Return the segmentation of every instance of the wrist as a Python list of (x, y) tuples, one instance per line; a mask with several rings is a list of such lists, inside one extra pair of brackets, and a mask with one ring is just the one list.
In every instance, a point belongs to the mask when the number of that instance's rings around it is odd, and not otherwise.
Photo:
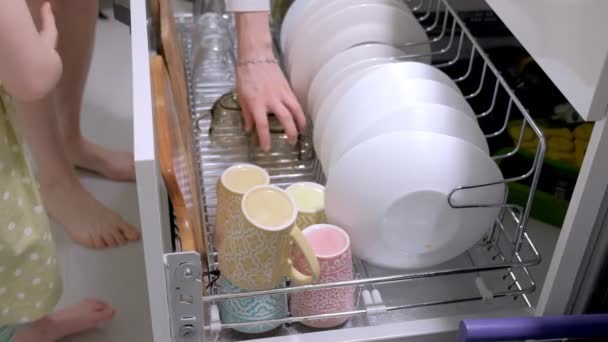
[(278, 66), (279, 62), (276, 58), (272, 57), (267, 57), (269, 58), (242, 58), (244, 59), (239, 58), (237, 61), (237, 66), (240, 67), (245, 67), (254, 65), (265, 64), (273, 64)]

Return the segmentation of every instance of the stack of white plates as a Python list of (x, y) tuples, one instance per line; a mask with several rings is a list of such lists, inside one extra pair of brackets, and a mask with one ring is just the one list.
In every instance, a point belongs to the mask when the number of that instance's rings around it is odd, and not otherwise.
[[(371, 263), (386, 267), (403, 269), (427, 267), (444, 262), (459, 255), (476, 243), (493, 224), (500, 208), (487, 205), (504, 202), (504, 184), (499, 184), (455, 192), (451, 199), (453, 204), (467, 208), (453, 208), (448, 201), (450, 194), (459, 187), (498, 182), (504, 178), (489, 153), (489, 148), (472, 109), (454, 82), (440, 70), (430, 65), (430, 45), (424, 30), (404, 3), (398, 0), (295, 0), (282, 24), (281, 44), (289, 78), (296, 95), (314, 123), (313, 138), (315, 149), (328, 179), (325, 194), (326, 213), (329, 221), (343, 228), (351, 235), (353, 253)], [(406, 55), (418, 56), (405, 61), (394, 58)]]

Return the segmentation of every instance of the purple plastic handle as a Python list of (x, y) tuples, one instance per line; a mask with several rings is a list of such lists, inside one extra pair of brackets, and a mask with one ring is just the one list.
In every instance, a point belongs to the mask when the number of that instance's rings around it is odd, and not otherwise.
[(532, 339), (574, 338), (597, 337), (608, 337), (608, 314), (593, 314), (591, 315), (555, 316), (537, 317), (502, 318), (492, 319), (474, 319), (461, 321), (460, 326), (460, 342), (505, 341)]

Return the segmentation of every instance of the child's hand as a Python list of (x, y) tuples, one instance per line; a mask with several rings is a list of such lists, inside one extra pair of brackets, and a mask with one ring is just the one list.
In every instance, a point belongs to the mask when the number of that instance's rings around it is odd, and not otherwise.
[(42, 26), (40, 31), (40, 35), (43, 41), (51, 48), (55, 49), (57, 44), (58, 34), (54, 16), (50, 2), (46, 2), (42, 5), (41, 10)]

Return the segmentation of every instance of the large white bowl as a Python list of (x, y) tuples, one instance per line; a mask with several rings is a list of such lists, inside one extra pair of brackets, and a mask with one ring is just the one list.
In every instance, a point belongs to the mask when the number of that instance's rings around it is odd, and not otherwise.
[[(447, 76), (433, 67), (421, 63), (411, 62), (385, 64), (365, 69), (342, 83), (338, 93), (333, 98), (323, 101), (319, 109), (314, 123), (313, 138), (314, 146), (318, 154), (322, 155), (326, 142), (332, 139), (341, 139), (340, 135), (349, 134), (357, 134), (367, 127), (374, 121), (379, 106), (384, 103), (410, 104), (415, 103), (432, 103), (441, 104), (454, 108), (474, 117), (474, 112), (459, 90)], [(350, 88), (345, 82), (353, 82)]]
[(308, 30), (314, 25), (316, 21), (320, 19), (324, 16), (330, 15), (343, 9), (349, 6), (363, 4), (385, 4), (402, 8), (409, 11), (408, 7), (402, 1), (396, 0), (296, 0), (290, 7), (283, 21), (281, 30), (280, 45), (281, 49), (284, 53), (284, 61), (286, 66), (290, 65), (287, 52), (294, 41), (308, 34)]
[(396, 62), (390, 58), (402, 56), (411, 55), (428, 55), (417, 59), (422, 62), (430, 63), (430, 48), (427, 44), (408, 47), (401, 49), (389, 45), (376, 43), (370, 43), (350, 48), (339, 53), (322, 66), (313, 79), (307, 93), (307, 100), (305, 104), (305, 110), (310, 113), (313, 120), (314, 120), (319, 103), (343, 80), (359, 70), (375, 65)]
[[(486, 153), (470, 143), (457, 138), (435, 133), (408, 131), (387, 134), (368, 140), (349, 151), (333, 167), (326, 186), (325, 208), (328, 221), (346, 230), (351, 238), (353, 252), (362, 259), (383, 267), (405, 269), (427, 267), (442, 263), (461, 254), (476, 243), (492, 225), (499, 212), (499, 208), (488, 207), (455, 209), (449, 206), (448, 197), (452, 190), (462, 186), (483, 184), (503, 180), (502, 175), (496, 164)], [(502, 183), (497, 185), (458, 192), (453, 195), (453, 203), (458, 205), (503, 203), (505, 187)]]
[(307, 10), (311, 3), (317, 2), (320, 0), (295, 0), (291, 4), (286, 13), (281, 25), (280, 38), (280, 45), (281, 51), (285, 54), (287, 47), (287, 42), (289, 41), (291, 34), (296, 26), (302, 19)]
[[(383, 81), (374, 86), (383, 86), (391, 82), (399, 82), (399, 80), (416, 79), (420, 79), (433, 80), (444, 84), (451, 87), (456, 91), (461, 92), (456, 84), (445, 74), (436, 68), (419, 62), (409, 61), (397, 61), (390, 59), (377, 58), (367, 61), (363, 61), (355, 63), (347, 68), (346, 72), (340, 73), (339, 77), (333, 79), (330, 88), (327, 93), (319, 94), (313, 102), (313, 107), (311, 111), (311, 115), (316, 125), (324, 125), (329, 117), (328, 115), (337, 103), (346, 93), (350, 89), (361, 80), (377, 72), (383, 74), (397, 72), (391, 80)], [(474, 113), (469, 113), (474, 117)]]
[(350, 149), (365, 141), (387, 133), (402, 131), (423, 131), (437, 133), (455, 137), (472, 143), (489, 155), (488, 143), (477, 122), (468, 115), (453, 108), (437, 104), (426, 104), (420, 103), (403, 105), (392, 103), (380, 104), (374, 116), (375, 121), (370, 123), (368, 127), (357, 134), (347, 134), (352, 132), (346, 129), (340, 140), (335, 138), (327, 142), (323, 147), (324, 154), (320, 156), (326, 175), (331, 174), (331, 167), (336, 162)]
[(306, 93), (313, 78), (322, 65), (341, 51), (363, 43), (376, 42), (396, 45), (429, 42), (424, 31), (410, 12), (394, 6), (375, 4), (371, 5), (365, 4), (347, 7), (333, 14), (325, 16), (306, 29), (306, 33), (298, 37), (288, 51), (288, 68), (290, 81), (295, 94), (302, 104), (306, 99)]

